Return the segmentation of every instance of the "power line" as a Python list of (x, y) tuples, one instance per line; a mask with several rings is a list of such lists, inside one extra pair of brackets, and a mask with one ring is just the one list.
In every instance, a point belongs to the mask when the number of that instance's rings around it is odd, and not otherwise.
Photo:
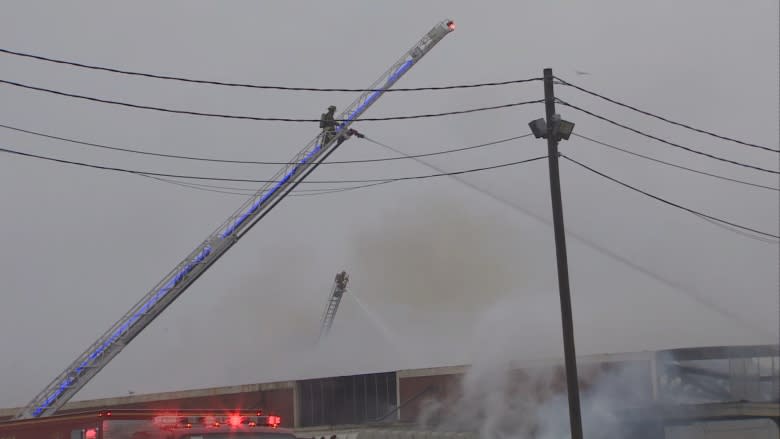
[(586, 136), (575, 133), (571, 134), (588, 141), (619, 151), (655, 162), (669, 166), (712, 177), (745, 185), (771, 190), (776, 191), (780, 191), (780, 188), (771, 187), (736, 179), (731, 178), (694, 169), (668, 162), (644, 155), (597, 140)]
[(663, 121), (675, 125), (700, 133), (708, 135), (723, 140), (734, 142), (742, 145), (779, 153), (779, 150), (768, 147), (747, 142), (721, 135), (705, 130), (701, 129), (682, 123), (674, 121), (627, 104), (618, 101), (600, 94), (571, 83), (560, 78), (556, 77), (561, 83), (563, 85), (571, 87), (614, 104), (630, 109), (637, 112)]
[[(181, 181), (170, 178), (155, 177), (149, 176), (156, 180), (175, 184), (186, 187), (190, 187), (195, 189), (204, 188), (203, 190), (214, 192), (222, 192), (226, 193), (246, 196), (257, 192), (257, 188), (250, 188), (231, 186), (226, 186), (201, 183), (197, 183), (189, 181)], [(296, 189), (296, 191), (308, 191), (311, 189)], [(211, 189), (220, 189), (225, 191), (215, 191)]]
[(736, 228), (728, 226), (719, 222), (712, 220), (705, 216), (697, 215), (702, 219), (724, 230), (737, 234), (741, 236), (761, 242), (769, 244), (775, 244), (778, 242), (768, 238), (766, 238), (752, 234)]
[[(23, 156), (61, 163), (74, 165), (98, 169), (141, 175), (159, 177), (168, 177), (186, 179), (224, 181), (248, 182), (259, 183), (273, 183), (277, 181), (271, 180), (239, 179), (233, 178), (196, 176), (159, 173), (98, 165), (60, 159), (23, 152), (0, 147), (0, 151)], [(535, 158), (489, 166), (445, 173), (413, 176), (376, 179), (350, 180), (337, 180), (303, 181), (302, 183), (318, 184), (351, 183), (365, 183), (395, 181), (402, 181), (424, 179), (449, 175), (457, 175), (469, 173), (502, 168), (530, 162), (546, 158), (545, 156)]]
[[(173, 179), (158, 177), (159, 180), (162, 181), (187, 185), (188, 187), (210, 189), (221, 189), (233, 192), (225, 192), (244, 196), (256, 193), (258, 188), (252, 188), (224, 186), (201, 183), (197, 183), (189, 181), (181, 181)], [(336, 187), (320, 187), (304, 189), (295, 189), (294, 192), (299, 194), (308, 193), (316, 194), (326, 192), (340, 192), (346, 189), (358, 189), (383, 184), (387, 182), (392, 182), (392, 180), (383, 180), (376, 183), (370, 183), (356, 186)]]
[[(257, 193), (257, 188), (251, 188), (231, 186), (226, 186), (203, 183), (198, 183), (190, 181), (180, 181), (173, 178), (167, 178), (148, 176), (159, 181), (199, 190), (213, 192), (246, 196)], [(364, 184), (359, 186), (314, 188), (304, 189), (295, 189), (292, 193), (302, 194), (307, 193), (311, 193), (315, 195), (319, 193), (324, 193), (339, 192), (373, 186), (391, 182), (386, 180), (375, 183)]]
[[(246, 88), (272, 90), (295, 91), (330, 92), (355, 92), (378, 91), (374, 89), (340, 88), (291, 87), (285, 86), (275, 86), (196, 79), (166, 75), (132, 71), (86, 64), (47, 57), (0, 48), (0, 52), (12, 55), (65, 65), (120, 74), (191, 83)], [(448, 90), (500, 86), (536, 81), (542, 78), (529, 78), (525, 79), (481, 83), (409, 88), (381, 89), (387, 92), (402, 92)]]
[[(639, 264), (609, 248), (578, 232), (568, 227), (566, 233), (568, 237), (572, 238), (586, 247), (633, 270), (678, 292), (706, 308), (737, 323), (742, 327), (765, 337), (772, 337), (773, 333), (749, 320), (744, 318), (729, 308), (719, 305), (705, 294), (695, 289), (670, 279)], [(457, 175), (451, 175), (450, 178), (482, 195), (516, 211), (542, 224), (552, 227), (552, 223), (550, 219), (523, 206), (517, 200), (505, 197), (482, 188)], [(415, 161), (429, 168), (439, 172), (444, 172), (444, 170), (421, 158), (414, 158)], [(402, 151), (389, 145), (374, 141), (373, 142), (400, 155), (408, 155)]]
[(343, 192), (366, 188), (376, 186), (382, 185), (394, 182), (398, 180), (389, 180), (387, 181), (383, 181), (354, 186), (352, 186), (341, 188), (333, 188), (326, 190), (310, 190), (310, 192), (303, 192), (306, 190), (300, 190), (296, 191), (291, 194), (293, 196), (314, 196), (330, 194)]
[[(0, 128), (3, 128), (41, 137), (92, 147), (136, 154), (187, 160), (221, 163), (248, 164), (275, 165), (290, 165), (296, 163), (285, 162), (263, 161), (235, 160), (201, 157), (159, 153), (95, 143), (78, 140), (10, 126), (11, 125), (0, 124)], [(439, 155), (475, 149), (499, 144), (531, 136), (531, 134), (524, 134), (526, 135), (516, 136), (476, 145), (423, 154), (416, 155), (413, 157), (423, 157)], [(364, 163), (390, 161), (408, 159), (408, 157), (392, 157), (386, 158), (340, 161), (331, 161), (325, 162), (322, 164), (341, 164)]]
[(780, 239), (780, 236), (758, 230), (721, 219), (692, 209), (670, 201), (649, 193), (609, 176), (565, 155), (561, 154), (562, 157), (602, 177), (627, 188), (652, 198), (663, 203), (686, 211), (695, 215), (715, 221), (740, 229), (776, 239)]
[(558, 99), (556, 100), (561, 104), (579, 111), (601, 120), (641, 135), (671, 146), (683, 149), (687, 151), (721, 161), (752, 169), (774, 174), (780, 174), (780, 171), (777, 171), (756, 166), (728, 159), (700, 151), (678, 144), (644, 132), (589, 111), (577, 106)]
[(139, 176), (148, 178), (157, 181), (182, 187), (209, 192), (225, 194), (246, 196), (250, 195), (250, 192), (238, 192), (236, 190), (223, 190), (216, 187), (212, 187), (208, 185), (196, 185), (189, 183), (177, 181), (172, 179), (168, 179), (150, 175), (142, 174), (134, 174)]
[[(319, 119), (264, 117), (201, 112), (186, 110), (178, 110), (161, 107), (128, 103), (120, 101), (104, 99), (64, 92), (0, 79), (0, 83), (37, 91), (84, 100), (139, 109), (194, 116), (261, 121), (290, 122), (319, 122)], [(542, 102), (542, 100), (533, 100), (493, 106), (474, 108), (470, 109), (438, 113), (432, 113), (404, 116), (396, 116), (376, 118), (362, 118), (352, 119), (351, 122), (364, 121), (382, 121), (416, 119), (437, 117), (471, 113), (512, 107)]]
[[(183, 187), (202, 191), (241, 196), (245, 197), (257, 193), (257, 189), (233, 188), (222, 188), (218, 186), (207, 185), (184, 182), (142, 174), (137, 174), (141, 176), (150, 178), (158, 181)], [(291, 192), (288, 196), (313, 196), (330, 194), (343, 192), (381, 185), (394, 182), (391, 180), (354, 186), (339, 188), (311, 189), (297, 189)]]
[[(203, 183), (197, 183), (190, 181), (181, 181), (171, 178), (155, 177), (156, 180), (181, 185), (187, 187), (191, 187), (195, 189), (204, 188), (204, 190), (217, 189), (222, 189), (224, 193), (227, 193), (246, 196), (257, 192), (257, 188), (251, 188), (232, 186), (226, 186)], [(321, 188), (304, 189), (297, 189), (294, 191), (299, 193), (306, 192), (321, 192), (330, 191), (338, 189), (344, 189), (341, 187), (335, 187)], [(213, 191), (217, 193), (221, 191)]]

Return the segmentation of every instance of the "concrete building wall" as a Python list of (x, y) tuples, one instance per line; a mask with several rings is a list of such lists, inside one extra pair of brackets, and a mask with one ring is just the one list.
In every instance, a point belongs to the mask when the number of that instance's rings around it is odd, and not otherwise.
[(452, 402), (458, 397), (461, 387), (462, 373), (448, 373), (450, 374), (399, 377), (399, 392), (401, 408), (400, 407), (398, 419), (403, 422), (415, 422), (423, 413), (426, 408), (426, 402), (431, 401)]
[(357, 424), (375, 422), (381, 422), (386, 419), (392, 420), (391, 412), (397, 408), (397, 381), (396, 372), (377, 373), (303, 380), (297, 382), (298, 408), (298, 427), (308, 427), (322, 425)]

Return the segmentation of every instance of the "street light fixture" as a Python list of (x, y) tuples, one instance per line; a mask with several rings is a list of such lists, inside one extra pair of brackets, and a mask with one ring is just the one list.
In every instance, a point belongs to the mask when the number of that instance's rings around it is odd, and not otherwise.
[(542, 138), (546, 138), (546, 131), (547, 133), (545, 118), (541, 118), (530, 122), (529, 126), (536, 139)]
[(559, 139), (568, 140), (570, 136), (573, 131), (575, 124), (571, 122), (564, 120), (558, 120), (556, 129)]
[[(560, 114), (555, 114), (553, 117), (553, 131), (556, 141), (563, 140), (568, 140), (574, 128), (575, 124), (569, 121), (561, 119)], [(529, 124), (530, 129), (536, 138), (547, 138), (547, 125), (544, 118), (540, 118), (532, 121)]]

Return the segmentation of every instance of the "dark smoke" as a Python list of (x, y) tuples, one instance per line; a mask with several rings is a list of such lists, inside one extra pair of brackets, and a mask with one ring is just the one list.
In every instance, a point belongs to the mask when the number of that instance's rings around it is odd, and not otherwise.
[(527, 278), (529, 263), (509, 257), (511, 246), (523, 245), (517, 229), (495, 218), (480, 216), (453, 202), (436, 201), (395, 211), (382, 223), (361, 232), (354, 243), (354, 274), (361, 279), (361, 285), (371, 286), (360, 293), (370, 303), (408, 304), (420, 309), (439, 311), (480, 309), (497, 299), (502, 293), (522, 286)]

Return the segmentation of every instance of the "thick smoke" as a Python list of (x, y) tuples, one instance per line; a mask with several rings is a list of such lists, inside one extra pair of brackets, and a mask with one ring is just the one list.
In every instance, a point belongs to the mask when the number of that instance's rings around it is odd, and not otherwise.
[(445, 311), (471, 311), (495, 300), (503, 293), (524, 284), (537, 265), (530, 254), (525, 261), (517, 258), (515, 249), (527, 244), (521, 229), (486, 213), (480, 213), (454, 202), (438, 200), (391, 211), (384, 222), (361, 230), (354, 241), (353, 254), (354, 279), (361, 279), (361, 297), (372, 303), (412, 305), (417, 310), (435, 313)]
[[(521, 320), (509, 317), (524, 315), (522, 300), (507, 300), (499, 303), (485, 314), (475, 333), (475, 357), (471, 366), (456, 388), (441, 392), (424, 402), (422, 415), (418, 422), (422, 428), (444, 431), (474, 431), (483, 439), (523, 438), (561, 439), (570, 437), (565, 375), (560, 361), (530, 361), (523, 343), (541, 334), (530, 333)], [(631, 407), (640, 407), (649, 395), (649, 377), (646, 365), (636, 363), (606, 368), (591, 364), (579, 364), (583, 426), (586, 437), (597, 439), (623, 438), (625, 433), (620, 413)], [(546, 340), (556, 346), (561, 346), (560, 337)]]
[[(461, 338), (468, 335), (475, 317), (487, 303), (493, 303), (514, 285), (522, 284), (535, 264), (533, 260), (523, 261), (508, 257), (512, 249), (524, 243), (524, 236), (518, 228), (484, 213), (445, 200), (411, 205), (395, 210), (383, 221), (361, 227), (347, 244), (346, 255), (321, 261), (305, 251), (281, 248), (276, 250), (277, 259), (287, 259), (289, 266), (316, 266), (326, 262), (333, 267), (347, 269), (350, 275), (349, 289), (342, 302), (330, 337), (317, 346), (320, 319), (333, 272), (328, 271), (322, 276), (291, 276), (286, 272), (263, 267), (243, 280), (244, 285), (231, 292), (229, 303), (214, 313), (215, 321), (231, 314), (231, 325), (241, 334), (252, 334), (255, 348), (232, 354), (223, 367), (233, 382), (325, 376), (431, 366), (465, 361)], [(262, 364), (255, 370), (246, 370), (246, 364)]]

